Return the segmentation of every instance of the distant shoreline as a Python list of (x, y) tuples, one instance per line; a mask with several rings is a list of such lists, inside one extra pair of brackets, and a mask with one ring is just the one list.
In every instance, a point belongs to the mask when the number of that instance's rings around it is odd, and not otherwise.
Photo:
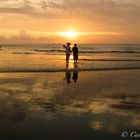
[[(0, 43), (2, 45), (62, 45), (65, 43)], [(100, 43), (102, 44), (98, 43), (100, 44), (96, 43), (95, 44), (93, 43), (78, 43), (78, 45), (140, 45), (140, 43), (127, 43), (129, 44), (125, 43)]]

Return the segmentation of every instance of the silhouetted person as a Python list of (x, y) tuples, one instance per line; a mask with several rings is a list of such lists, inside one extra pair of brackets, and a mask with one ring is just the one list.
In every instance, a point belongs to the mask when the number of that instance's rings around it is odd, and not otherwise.
[(76, 62), (77, 64), (78, 58), (78, 49), (77, 44), (74, 44), (74, 47), (72, 49), (74, 61), (74, 64)]
[(66, 49), (65, 53), (66, 51), (66, 61), (69, 62), (70, 55), (71, 51), (70, 44), (71, 46), (71, 43), (67, 43), (66, 47), (65, 45), (62, 46)]
[(73, 82), (77, 82), (78, 78), (78, 65), (76, 64), (74, 64), (73, 74), (72, 79), (75, 81)]

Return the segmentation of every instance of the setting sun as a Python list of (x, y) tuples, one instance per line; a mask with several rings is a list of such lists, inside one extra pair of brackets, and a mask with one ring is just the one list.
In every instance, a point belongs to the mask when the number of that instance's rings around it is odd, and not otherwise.
[(69, 37), (72, 37), (77, 36), (77, 32), (71, 31), (69, 32), (64, 32), (63, 34)]
[(76, 37), (78, 34), (78, 32), (73, 31), (69, 31), (67, 32), (59, 32), (58, 34), (62, 36), (69, 37)]

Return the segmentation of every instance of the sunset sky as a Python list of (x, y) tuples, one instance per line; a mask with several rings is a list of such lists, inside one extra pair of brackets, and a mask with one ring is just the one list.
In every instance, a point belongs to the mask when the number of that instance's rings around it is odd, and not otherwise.
[(69, 41), (80, 43), (101, 43), (99, 44), (108, 43), (140, 43), (140, 0), (0, 0), (0, 43), (63, 43)]

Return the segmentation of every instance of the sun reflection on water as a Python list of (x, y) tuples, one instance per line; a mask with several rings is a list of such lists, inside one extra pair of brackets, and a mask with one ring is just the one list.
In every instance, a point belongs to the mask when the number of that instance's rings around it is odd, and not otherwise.
[(74, 62), (73, 59), (73, 55), (70, 55), (69, 63), (70, 62)]

